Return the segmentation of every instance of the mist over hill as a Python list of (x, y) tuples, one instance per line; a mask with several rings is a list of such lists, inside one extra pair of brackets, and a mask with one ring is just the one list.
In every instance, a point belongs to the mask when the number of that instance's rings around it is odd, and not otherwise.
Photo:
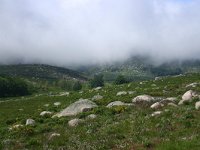
[(200, 59), (199, 43), (200, 37), (199, 25), (200, 27), (200, 1), (194, 0), (169, 0), (165, 1), (155, 0), (151, 1), (147, 0), (88, 0), (42, 0), (22, 0), (18, 1), (6, 0), (0, 0), (0, 63), (9, 64), (19, 62), (27, 64), (32, 63), (49, 64), (54, 66), (85, 65), (126, 60), (131, 55), (135, 56), (139, 55), (146, 56), (151, 56), (156, 63), (160, 63), (175, 60)]

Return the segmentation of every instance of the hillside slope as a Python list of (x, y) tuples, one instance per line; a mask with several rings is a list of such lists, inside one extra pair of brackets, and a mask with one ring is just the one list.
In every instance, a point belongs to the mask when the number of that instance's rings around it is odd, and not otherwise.
[(159, 64), (154, 62), (153, 61), (150, 57), (139, 56), (135, 56), (127, 59), (128, 60), (114, 62), (100, 65), (95, 65), (78, 67), (77, 70), (89, 76), (93, 76), (95, 74), (103, 74), (106, 81), (114, 81), (117, 77), (119, 75), (123, 75), (130, 81), (140, 81), (148, 79), (152, 79), (157, 76), (178, 75), (184, 73), (191, 72), (195, 73), (200, 72), (200, 60), (192, 60), (178, 61), (176, 60), (164, 63)]
[(19, 77), (32, 78), (37, 79), (37, 78), (41, 79), (45, 79), (49, 80), (54, 79), (71, 79), (75, 78), (79, 80), (86, 80), (88, 79), (79, 73), (79, 72), (64, 68), (60, 67), (56, 67), (47, 65), (31, 64), (26, 64), (28, 65), (0, 65), (0, 75), (15, 76)]
[[(174, 149), (179, 150), (199, 150), (200, 144), (200, 110), (195, 109), (195, 103), (200, 101), (200, 74), (189, 74), (187, 75), (168, 77), (157, 80), (152, 80), (140, 82), (134, 82), (118, 86), (112, 85), (98, 90), (94, 89), (90, 90), (85, 90), (81, 92), (70, 92), (67, 96), (62, 94), (48, 95), (39, 95), (31, 97), (20, 98), (16, 99), (12, 98), (7, 101), (1, 102), (0, 109), (0, 149), (65, 149), (76, 150), (103, 149), (130, 150), (128, 149), (139, 150), (153, 149), (162, 150), (170, 150)], [(99, 106), (91, 110), (87, 108), (87, 111), (74, 116), (63, 117), (59, 118), (53, 116), (81, 98), (91, 100)], [(155, 98), (152, 102), (137, 103), (133, 103), (133, 99), (137, 96), (147, 94)], [(178, 105), (184, 93), (190, 89), (196, 92), (193, 98), (181, 105)], [(109, 108), (105, 106), (114, 101), (121, 101), (132, 105), (117, 106)], [(163, 106), (156, 108), (149, 108), (153, 104), (155, 99), (159, 103), (163, 102)], [(73, 127), (69, 125), (69, 121), (76, 118), (81, 120)], [(26, 125), (26, 120), (31, 118), (35, 121), (34, 125)], [(39, 115), (44, 111), (48, 111), (51, 113), (44, 116)], [(96, 115), (96, 117), (87, 117), (91, 114)], [(124, 94), (117, 94), (120, 92)], [(158, 113), (152, 116), (156, 112)]]

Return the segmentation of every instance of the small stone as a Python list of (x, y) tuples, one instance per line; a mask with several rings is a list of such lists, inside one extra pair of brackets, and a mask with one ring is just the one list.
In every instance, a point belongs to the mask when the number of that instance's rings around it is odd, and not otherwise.
[(58, 133), (52, 133), (49, 138), (49, 140), (50, 140), (56, 137), (60, 137), (60, 134)]
[(168, 103), (168, 106), (177, 107), (178, 107), (176, 104), (172, 103)]
[(125, 91), (121, 91), (117, 93), (116, 96), (120, 96), (125, 95), (128, 93)]
[(154, 103), (154, 104), (149, 107), (153, 109), (158, 109), (164, 106), (164, 104), (158, 102)]
[(151, 114), (152, 117), (157, 116), (158, 116), (163, 113), (161, 112), (163, 111), (157, 111)]
[(115, 101), (110, 103), (106, 106), (106, 107), (110, 108), (116, 106), (132, 106), (133, 104), (126, 103), (119, 101)]
[(95, 119), (97, 116), (95, 114), (91, 114), (86, 117), (88, 119)]
[(81, 119), (76, 119), (78, 118), (74, 119), (73, 119), (68, 122), (68, 125), (71, 127), (75, 127), (81, 123), (82, 122), (84, 121)]
[(49, 104), (46, 104), (43, 106), (48, 107), (49, 107)]
[(102, 87), (97, 87), (93, 90), (97, 91), (102, 89)]
[(92, 99), (94, 101), (103, 99), (103, 96), (99, 95), (95, 95)]
[(53, 113), (49, 111), (44, 111), (40, 113), (40, 117), (41, 116), (51, 115)]
[(195, 103), (195, 107), (198, 111), (200, 108), (200, 101), (199, 101)]
[(13, 125), (13, 126), (8, 129), (10, 130), (18, 129), (24, 126), (20, 124), (15, 124), (17, 125)]
[(135, 97), (132, 101), (133, 103), (142, 102), (154, 102), (155, 99), (152, 97), (148, 95), (142, 95)]
[(60, 106), (62, 104), (60, 102), (56, 102), (55, 101), (54, 106)]
[(131, 95), (137, 93), (134, 91), (128, 91), (128, 94)]
[(62, 92), (58, 95), (61, 96), (67, 96), (71, 93), (67, 92)]
[(197, 82), (186, 85), (186, 88), (191, 88), (189, 87), (195, 88), (198, 84), (199, 86), (199, 83), (195, 83)]
[(34, 126), (35, 124), (35, 120), (31, 119), (27, 119), (26, 121), (26, 125)]

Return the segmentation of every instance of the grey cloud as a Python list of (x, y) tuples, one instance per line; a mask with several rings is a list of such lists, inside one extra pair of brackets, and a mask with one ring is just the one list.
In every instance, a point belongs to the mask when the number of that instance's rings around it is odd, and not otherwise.
[(151, 55), (156, 62), (177, 59), (189, 59), (191, 58), (200, 59), (200, 32), (199, 28), (200, 24), (200, 2), (195, 0), (150, 0), (61, 0), (0, 0), (0, 63), (12, 63), (20, 60), (25, 63), (44, 63), (62, 65), (83, 64), (105, 62), (124, 59), (132, 55)]

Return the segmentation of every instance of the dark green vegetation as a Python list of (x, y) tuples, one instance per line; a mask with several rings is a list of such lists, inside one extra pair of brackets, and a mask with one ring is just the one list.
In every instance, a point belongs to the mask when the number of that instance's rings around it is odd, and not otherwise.
[[(193, 88), (186, 88), (186, 85), (195, 82), (200, 83), (200, 74), (189, 74), (185, 76), (167, 77), (156, 81), (152, 80), (140, 82), (133, 82), (128, 84), (118, 85), (109, 85), (98, 91), (92, 90), (83, 90), (83, 93), (75, 92), (71, 92), (69, 96), (48, 96), (48, 94), (15, 99), (11, 98), (7, 101), (0, 103), (0, 149), (16, 149), (14, 150), (29, 149), (37, 150), (44, 149), (68, 149), (73, 150), (106, 149), (132, 149), (136, 150), (140, 149), (177, 150), (198, 150), (200, 146), (200, 111), (195, 109), (194, 104), (199, 99), (195, 99), (190, 103), (176, 108), (168, 106), (159, 109), (164, 112), (159, 116), (155, 117), (150, 116), (154, 110), (150, 109), (149, 106), (139, 105), (127, 107), (122, 106), (109, 109), (105, 107), (110, 102), (118, 100), (130, 103), (133, 98), (141, 94), (148, 94), (155, 97), (176, 97), (179, 99), (186, 91), (191, 89), (197, 92), (200, 92), (200, 87), (199, 85)], [(89, 112), (85, 112), (76, 117), (84, 119), (88, 114), (96, 114), (97, 118), (93, 120), (87, 120), (76, 127), (73, 128), (68, 126), (68, 121), (74, 117), (52, 118), (47, 116), (42, 118), (39, 114), (46, 109), (55, 113), (59, 111), (81, 98), (90, 98), (98, 94), (102, 95), (104, 99), (96, 101), (96, 102), (99, 107)], [(16, 124), (20, 124), (24, 125), (27, 118), (31, 118), (36, 121), (36, 125), (34, 127), (24, 126), (10, 131), (9, 128)], [(118, 91), (135, 91), (133, 95), (115, 96)], [(60, 137), (50, 138), (50, 135), (55, 132), (60, 134)], [(61, 106), (54, 106), (53, 102), (61, 102)], [(50, 104), (49, 107), (45, 107), (44, 104)], [(58, 95), (58, 93), (53, 94)]]
[(41, 65), (37, 64), (33, 65), (32, 64), (28, 65), (0, 65), (0, 75), (12, 76), (29, 78), (34, 79), (52, 80), (61, 79), (71, 79), (75, 78), (81, 80), (87, 80), (87, 78), (82, 75), (78, 72), (68, 69), (64, 68), (51, 66), (47, 65)]
[(23, 96), (31, 94), (33, 89), (32, 89), (31, 85), (30, 85), (26, 82), (23, 80), (19, 78), (14, 78), (2, 76), (0, 76), (0, 98), (3, 97), (10, 97), (19, 96)]
[(97, 75), (94, 75), (93, 79), (90, 81), (90, 86), (93, 88), (97, 87), (101, 87), (104, 86), (104, 82), (103, 75), (101, 74)]
[(118, 85), (123, 84), (128, 82), (123, 75), (119, 75), (116, 79), (114, 83)]
[[(88, 79), (80, 73), (69, 69), (58, 67), (51, 66), (47, 65), (36, 65), (38, 64), (33, 65), (29, 64), (31, 65), (0, 65), (0, 75), (1, 75), (8, 78), (8, 77), (13, 78), (19, 78), (21, 79), (16, 81), (24, 81), (33, 87), (34, 89), (35, 90), (30, 93), (35, 92), (39, 92), (41, 93), (51, 91), (65, 90), (70, 91), (76, 90), (75, 91), (82, 89), (82, 84), (86, 82)], [(18, 96), (23, 94), (19, 94), (24, 92), (21, 88), (17, 88), (14, 90), (19, 92), (11, 94), (9, 94), (5, 93), (8, 92), (15, 87), (12, 88), (9, 88), (9, 90), (5, 87), (3, 91), (1, 91), (2, 95), (6, 95), (6, 97), (11, 96)]]

